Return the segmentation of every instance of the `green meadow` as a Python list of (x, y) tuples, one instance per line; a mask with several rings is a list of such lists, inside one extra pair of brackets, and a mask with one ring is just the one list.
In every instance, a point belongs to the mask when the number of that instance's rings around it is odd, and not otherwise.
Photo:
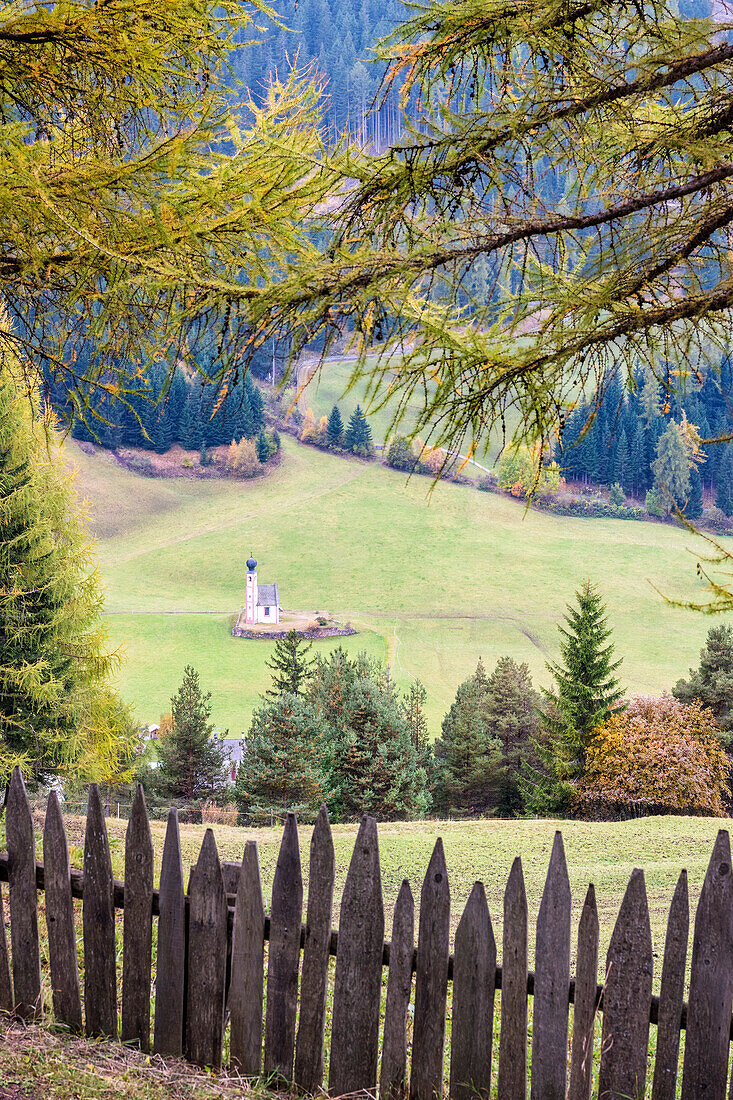
[[(654, 586), (670, 598), (700, 599), (705, 591), (695, 572), (696, 557), (705, 549), (700, 539), (674, 527), (656, 523), (561, 518), (525, 509), (522, 503), (449, 483), (431, 488), (428, 478), (407, 478), (378, 464), (339, 458), (284, 438), (282, 464), (267, 477), (246, 481), (142, 478), (118, 467), (109, 453), (87, 456), (70, 443), (80, 494), (86, 500), (105, 586), (109, 638), (125, 653), (118, 683), (142, 722), (158, 720), (178, 686), (185, 663), (194, 663), (212, 697), (214, 722), (236, 733), (246, 728), (259, 694), (268, 687), (271, 643), (232, 638), (231, 626), (243, 603), (244, 561), (253, 550), (261, 582), (279, 581), (281, 604), (286, 609), (324, 609), (359, 628), (360, 634), (340, 641), (351, 653), (363, 649), (390, 662), (399, 686), (418, 676), (428, 689), (428, 722), (435, 733), (460, 681), (472, 671), (480, 655), (489, 668), (503, 653), (528, 663), (537, 684), (550, 682), (544, 663), (558, 654), (557, 624), (575, 589), (587, 575), (599, 584), (607, 603), (625, 687), (631, 692), (658, 692), (671, 687), (696, 662), (711, 619), (667, 604)], [(338, 640), (318, 642), (316, 649), (326, 653)]]

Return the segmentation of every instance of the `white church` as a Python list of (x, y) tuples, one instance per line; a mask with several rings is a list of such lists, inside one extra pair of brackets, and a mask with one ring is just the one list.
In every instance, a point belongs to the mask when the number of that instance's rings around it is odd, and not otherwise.
[(278, 584), (259, 584), (257, 576), (257, 561), (251, 556), (246, 563), (247, 567), (246, 586), (245, 623), (249, 625), (263, 624), (278, 624), (280, 620), (280, 613)]

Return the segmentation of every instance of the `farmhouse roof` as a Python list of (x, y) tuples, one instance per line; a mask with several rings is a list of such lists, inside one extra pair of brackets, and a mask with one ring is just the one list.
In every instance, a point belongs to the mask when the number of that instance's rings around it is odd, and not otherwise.
[(273, 584), (262, 584), (258, 585), (258, 595), (257, 606), (279, 606), (279, 598), (278, 583)]

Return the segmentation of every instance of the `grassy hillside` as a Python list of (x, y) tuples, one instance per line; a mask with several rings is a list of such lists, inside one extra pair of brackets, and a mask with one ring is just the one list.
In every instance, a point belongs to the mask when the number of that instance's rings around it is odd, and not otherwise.
[[(324, 608), (364, 631), (346, 645), (389, 657), (400, 685), (419, 675), (429, 691), (428, 717), (435, 733), (460, 681), (471, 672), (480, 654), (489, 666), (503, 653), (528, 662), (537, 682), (548, 683), (545, 661), (557, 655), (557, 623), (578, 584), (588, 575), (599, 583), (607, 601), (625, 685), (633, 692), (659, 691), (669, 687), (695, 663), (711, 620), (666, 605), (651, 584), (673, 597), (694, 598), (703, 594), (693, 566), (703, 544), (682, 530), (660, 524), (561, 518), (524, 510), (523, 504), (462, 486), (440, 485), (429, 495), (430, 482), (366, 463), (340, 459), (285, 439), (283, 463), (270, 477), (248, 482), (143, 479), (119, 468), (108, 455), (85, 456), (70, 444), (90, 513), (105, 584), (111, 638), (128, 652), (119, 682), (143, 721), (154, 720), (166, 709), (187, 661), (199, 667), (205, 687), (213, 692), (215, 722), (236, 732), (246, 727), (258, 694), (267, 686), (269, 643), (232, 639), (229, 625), (242, 604), (244, 563), (251, 549), (258, 559), (261, 582), (278, 581), (285, 608)], [(338, 643), (318, 643), (325, 650)]]

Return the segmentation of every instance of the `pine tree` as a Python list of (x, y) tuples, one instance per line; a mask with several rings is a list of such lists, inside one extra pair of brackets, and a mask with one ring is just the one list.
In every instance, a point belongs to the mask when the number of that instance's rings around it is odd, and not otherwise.
[(265, 702), (254, 711), (246, 741), (246, 749), (238, 770), (235, 785), (235, 798), (240, 812), (249, 814), (256, 819), (274, 809), (281, 813), (292, 810), (302, 819), (316, 814), (324, 796), (326, 783), (323, 732), (314, 708), (300, 697), (289, 692), (281, 692), (275, 699)]
[(350, 419), (345, 433), (344, 442), (346, 448), (354, 453), (366, 455), (371, 451), (372, 441), (372, 434), (371, 429), (359, 405), (357, 405)]
[(484, 709), (489, 689), (489, 681), (480, 658), (475, 672), (458, 687), (455, 698), (442, 723), (442, 735), (434, 745), (436, 784), (435, 798), (441, 809), (473, 814), (484, 813), (490, 808), (490, 787), (498, 781), (501, 767), (500, 742), (488, 732)]
[(690, 492), (690, 463), (682, 429), (676, 421), (672, 420), (657, 441), (656, 458), (652, 465), (655, 479), (654, 486), (667, 513), (677, 509), (683, 509)]
[(618, 708), (622, 695), (615, 673), (623, 662), (614, 659), (614, 649), (602, 599), (594, 585), (587, 579), (575, 594), (577, 606), (568, 605), (568, 612), (564, 617), (567, 628), (559, 626), (562, 663), (548, 663), (547, 667), (556, 681), (553, 690), (543, 689), (544, 705), (541, 713), (542, 731), (535, 745), (543, 767), (525, 766), (523, 789), (530, 812), (568, 812), (577, 781), (584, 772), (587, 747), (594, 729)]
[(332, 447), (340, 446), (343, 440), (344, 429), (341, 415), (337, 405), (334, 405), (328, 418), (327, 433), (327, 437), (328, 445)]
[(264, 431), (264, 429), (261, 429), (257, 436), (255, 445), (258, 459), (262, 465), (266, 464), (270, 457), (270, 446)]
[(680, 702), (688, 704), (697, 699), (712, 711), (722, 731), (727, 735), (725, 739), (729, 746), (733, 738), (733, 628), (727, 624), (710, 627), (707, 635), (706, 642), (700, 653), (700, 666), (696, 669), (690, 669), (689, 680), (679, 679), (673, 690), (673, 694)]
[(213, 736), (214, 727), (209, 721), (211, 713), (211, 694), (202, 692), (198, 673), (192, 665), (184, 668), (184, 678), (176, 694), (171, 700), (172, 728), (169, 734), (158, 741), (158, 752), (161, 764), (159, 780), (169, 796), (189, 802), (205, 797), (213, 797), (226, 783), (226, 755), (223, 747)]
[(106, 636), (98, 621), (104, 600), (98, 571), (90, 568), (91, 556), (86, 533), (75, 503), (71, 474), (53, 449), (50, 459), (47, 447), (54, 446), (53, 432), (44, 440), (45, 425), (26, 385), (19, 387), (20, 367), (6, 354), (0, 362), (0, 633), (0, 779), (7, 781), (14, 766), (19, 765), (31, 786), (60, 774), (99, 781), (116, 770), (121, 757), (110, 710), (108, 723), (102, 697), (106, 694), (112, 710), (118, 705), (104, 682), (118, 660), (105, 652)]
[(273, 670), (272, 687), (267, 691), (267, 696), (277, 696), (285, 691), (296, 696), (303, 694), (313, 674), (315, 659), (307, 657), (313, 645), (299, 636), (297, 630), (291, 629), (283, 638), (276, 641), (272, 657), (265, 665)]
[(518, 664), (509, 656), (500, 657), (489, 679), (482, 709), (487, 732), (500, 746), (499, 765), (496, 777), (492, 782), (491, 805), (492, 811), (503, 817), (515, 816), (523, 811), (524, 805), (520, 785), (520, 776), (523, 763), (534, 758), (533, 743), (539, 724), (538, 710), (539, 696), (533, 689), (529, 669), (526, 663)]

